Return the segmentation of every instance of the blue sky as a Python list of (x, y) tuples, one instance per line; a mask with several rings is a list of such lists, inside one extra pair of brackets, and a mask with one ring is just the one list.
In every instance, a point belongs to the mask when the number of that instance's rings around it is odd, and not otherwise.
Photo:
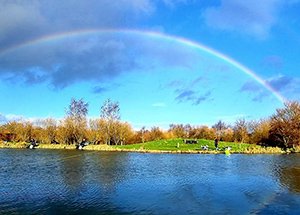
[[(170, 123), (190, 123), (194, 125), (211, 125), (220, 120), (230, 123), (241, 117), (250, 120), (268, 117), (283, 105), (273, 93), (253, 78), (233, 65), (202, 49), (186, 45), (186, 41), (204, 45), (232, 59), (253, 71), (263, 82), (288, 100), (299, 100), (300, 84), (299, 70), (300, 62), (297, 58), (300, 56), (300, 1), (296, 0), (222, 0), (218, 1), (192, 0), (123, 0), (116, 1), (104, 0), (54, 0), (50, 1), (34, 0), (4, 1), (0, 0), (0, 90), (2, 99), (0, 101), (0, 123), (19, 118), (30, 120), (51, 117), (59, 119), (64, 117), (66, 108), (72, 98), (82, 98), (89, 103), (89, 117), (100, 117), (100, 108), (104, 100), (109, 98), (120, 103), (122, 120), (130, 122), (134, 128), (157, 126), (167, 128)], [(158, 37), (153, 37), (148, 32), (155, 32)], [(114, 30), (105, 33), (104, 29)], [(140, 33), (133, 33), (129, 30), (134, 30)]]

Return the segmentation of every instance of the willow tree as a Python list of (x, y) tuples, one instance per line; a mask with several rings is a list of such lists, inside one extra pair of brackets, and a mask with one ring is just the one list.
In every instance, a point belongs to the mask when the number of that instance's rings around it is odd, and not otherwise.
[(104, 130), (105, 138), (105, 143), (109, 145), (114, 144), (118, 144), (120, 139), (119, 137), (118, 130), (118, 123), (120, 119), (120, 109), (119, 104), (118, 102), (114, 102), (109, 99), (107, 99), (103, 104), (101, 107), (101, 117), (105, 122)]
[(48, 118), (42, 121), (42, 122), (46, 137), (45, 138), (45, 142), (48, 143), (56, 143), (57, 131), (57, 122), (56, 120), (51, 118)]
[(86, 129), (87, 125), (88, 103), (83, 100), (82, 98), (78, 100), (72, 98), (69, 106), (66, 112), (66, 117), (64, 121), (64, 125), (66, 134), (66, 140), (68, 144), (75, 144), (80, 142), (85, 136)]

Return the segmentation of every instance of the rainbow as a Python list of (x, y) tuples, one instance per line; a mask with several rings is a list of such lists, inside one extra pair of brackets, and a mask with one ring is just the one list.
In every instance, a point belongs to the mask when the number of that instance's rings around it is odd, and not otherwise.
[(185, 46), (186, 46), (203, 51), (223, 61), (241, 71), (253, 79), (267, 90), (273, 94), (282, 104), (287, 100), (277, 91), (258, 75), (253, 71), (248, 68), (230, 57), (200, 43), (184, 38), (176, 36), (166, 34), (159, 32), (147, 31), (127, 29), (84, 29), (74, 31), (62, 32), (44, 36), (28, 41), (19, 44), (0, 50), (0, 56), (21, 48), (25, 48), (30, 46), (57, 40), (64, 39), (68, 37), (74, 37), (91, 35), (96, 34), (104, 34), (119, 33), (130, 34), (143, 37), (147, 37), (169, 41), (176, 42)]

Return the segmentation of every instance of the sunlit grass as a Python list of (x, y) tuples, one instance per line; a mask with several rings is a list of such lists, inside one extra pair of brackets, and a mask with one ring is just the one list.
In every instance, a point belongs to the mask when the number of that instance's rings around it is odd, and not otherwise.
[(295, 151), (293, 152), (300, 153), (300, 146), (295, 146), (293, 150)]
[[(45, 144), (41, 143), (35, 148), (40, 149), (76, 149), (76, 146), (72, 144), (71, 145), (67, 144)], [(29, 146), (30, 144), (31, 143), (21, 142), (8, 142), (0, 141), (0, 148), (25, 148)], [(114, 150), (111, 146), (105, 145), (89, 145), (83, 148), (86, 150), (94, 150), (105, 151)]]
[[(225, 153), (225, 147), (230, 147), (231, 148), (230, 152), (233, 153), (259, 154), (264, 153), (283, 153), (283, 150), (277, 147), (262, 147), (262, 146), (244, 143), (226, 142), (220, 141), (217, 149), (215, 148), (213, 140), (203, 140), (205, 139), (198, 140), (198, 144), (185, 144), (182, 139), (172, 139), (170, 140), (161, 140), (129, 145), (119, 145), (115, 146), (101, 145), (89, 145), (83, 148), (86, 150), (111, 151), (134, 151), (138, 152), (161, 153), (209, 153), (213, 154), (220, 153)], [(75, 145), (55, 144), (41, 144), (36, 148), (41, 149), (74, 149), (77, 147)], [(0, 148), (25, 148), (30, 144), (23, 142), (14, 143), (0, 142)], [(294, 151), (296, 152), (300, 152), (300, 147), (296, 147)], [(201, 146), (208, 146), (208, 150), (203, 150)]]
[(0, 141), (0, 148), (26, 148), (27, 145), (29, 145), (25, 142), (6, 142), (2, 141), (1, 143)]
[[(187, 144), (183, 143), (182, 139), (174, 139), (170, 140), (161, 140), (142, 143), (129, 145), (117, 146), (113, 146), (113, 148), (118, 149), (138, 151), (154, 151), (185, 152), (220, 153), (224, 153), (227, 146), (231, 148), (230, 152), (233, 153), (280, 153), (283, 151), (279, 148), (275, 147), (264, 147), (245, 143), (225, 142), (220, 141), (217, 149), (215, 148), (213, 140), (203, 140), (205, 139), (198, 140), (198, 144)], [(202, 150), (202, 146), (208, 145), (208, 150)]]

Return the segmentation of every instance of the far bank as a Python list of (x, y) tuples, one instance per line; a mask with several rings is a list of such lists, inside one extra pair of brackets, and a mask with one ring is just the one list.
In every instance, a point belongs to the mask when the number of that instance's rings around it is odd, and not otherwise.
[[(243, 143), (227, 142), (220, 142), (218, 148), (216, 149), (212, 140), (198, 140), (196, 144), (187, 144), (182, 141), (182, 139), (173, 139), (171, 140), (161, 140), (142, 143), (129, 145), (113, 145), (115, 146), (107, 145), (88, 145), (84, 147), (84, 150), (107, 151), (128, 152), (151, 153), (161, 153), (184, 154), (224, 154), (227, 149), (227, 153), (234, 154), (276, 154), (281, 153), (300, 152), (300, 149), (298, 148), (285, 151), (280, 148), (276, 147), (265, 147), (257, 145)], [(39, 144), (38, 149), (55, 149), (76, 150), (76, 145), (54, 144)], [(0, 148), (25, 148), (29, 146), (29, 143), (21, 142), (17, 143), (9, 142), (0, 142)]]

